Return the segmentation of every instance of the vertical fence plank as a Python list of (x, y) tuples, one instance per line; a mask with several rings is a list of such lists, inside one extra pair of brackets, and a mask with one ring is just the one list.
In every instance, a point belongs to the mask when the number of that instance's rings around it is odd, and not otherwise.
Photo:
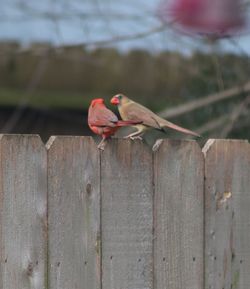
[(250, 238), (250, 146), (247, 141), (217, 140), (209, 140), (203, 150), (205, 157), (205, 175), (206, 179), (205, 184), (205, 238), (206, 244), (205, 249), (206, 281), (206, 289), (248, 289), (250, 285), (250, 249), (249, 251)]
[[(159, 289), (163, 288), (176, 289), (203, 289), (203, 233), (204, 229), (203, 208), (204, 168), (203, 157), (197, 143), (190, 141), (175, 141), (165, 140), (153, 156), (147, 147), (139, 142), (123, 141), (119, 140), (110, 142), (101, 154), (101, 159), (93, 139), (86, 137), (52, 137), (48, 144), (48, 168), (46, 150), (38, 136), (1, 135), (0, 143), (0, 288), (7, 289), (25, 288), (40, 289), (56, 289)], [(205, 289), (248, 289), (250, 282), (250, 145), (247, 141), (211, 140), (204, 146), (205, 165)], [(49, 239), (47, 229), (47, 187), (48, 197)], [(47, 240), (49, 247), (48, 253), (49, 265), (47, 269)]]
[(152, 210), (153, 206), (152, 163), (152, 155), (148, 148), (140, 142), (136, 142), (117, 140), (107, 145), (101, 156), (101, 183), (102, 205), (101, 215), (102, 217), (102, 270), (103, 274), (102, 285), (102, 289), (152, 289), (153, 284), (152, 259), (152, 226), (153, 219)]
[(100, 197), (99, 191), (100, 181), (99, 171), (100, 167), (99, 157), (99, 153), (93, 140), (89, 137), (52, 137), (47, 144), (48, 152), (48, 196), (49, 246), (49, 289), (96, 289), (100, 288)]
[(47, 159), (45, 147), (38, 136), (6, 135), (1, 135), (0, 140), (0, 184), (1, 182), (0, 191), (0, 288), (7, 289), (14, 289), (18, 288), (27, 289), (42, 289), (46, 288), (47, 272), (46, 268), (47, 264), (46, 258), (47, 230)]
[(155, 289), (169, 288), (170, 289), (203, 289), (203, 194), (204, 162), (202, 152), (196, 142), (192, 141), (184, 141), (164, 140), (159, 149), (154, 156), (154, 174), (155, 190), (154, 213), (155, 218), (154, 223), (155, 230), (154, 247), (154, 255)]

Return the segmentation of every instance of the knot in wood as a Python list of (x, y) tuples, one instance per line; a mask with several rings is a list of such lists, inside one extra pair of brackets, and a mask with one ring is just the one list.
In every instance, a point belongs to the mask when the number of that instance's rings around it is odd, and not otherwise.
[(86, 191), (87, 195), (90, 195), (92, 190), (92, 187), (90, 183), (89, 182), (86, 186)]
[(26, 272), (29, 277), (31, 277), (33, 275), (34, 267), (33, 263), (31, 262), (29, 262)]

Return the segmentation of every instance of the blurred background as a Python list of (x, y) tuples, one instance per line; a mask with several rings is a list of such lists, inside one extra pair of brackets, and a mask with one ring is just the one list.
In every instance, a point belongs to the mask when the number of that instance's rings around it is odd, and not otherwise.
[[(110, 97), (120, 92), (150, 108), (171, 121), (200, 133), (207, 138), (237, 138), (250, 139), (250, 31), (248, 21), (250, 10), (250, 1), (224, 0), (172, 0), (160, 2), (155, 0), (69, 0), (45, 0), (41, 1), (29, 0), (0, 0), (0, 127), (1, 133), (38, 133), (45, 142), (52, 135), (64, 134), (71, 135), (91, 135), (87, 125), (87, 109), (92, 98), (104, 97), (108, 105)], [(180, 134), (175, 133), (173, 137), (178, 138)]]

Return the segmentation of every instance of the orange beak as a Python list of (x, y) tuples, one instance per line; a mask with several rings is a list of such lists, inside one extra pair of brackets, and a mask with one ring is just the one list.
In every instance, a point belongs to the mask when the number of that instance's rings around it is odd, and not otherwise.
[(112, 103), (110, 104), (117, 105), (119, 104), (119, 99), (117, 97), (113, 97), (110, 102)]

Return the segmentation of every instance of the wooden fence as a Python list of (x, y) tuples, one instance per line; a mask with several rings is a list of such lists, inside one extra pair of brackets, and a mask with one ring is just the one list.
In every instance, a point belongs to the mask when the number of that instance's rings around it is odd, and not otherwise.
[(38, 136), (2, 135), (0, 139), (0, 289), (186, 289), (250, 289), (250, 145), (247, 141), (225, 140), (209, 140), (202, 151), (195, 141), (164, 140), (157, 151), (153, 152), (139, 141), (113, 140), (106, 147), (104, 152), (99, 153), (92, 138), (88, 137), (52, 137), (45, 147)]

